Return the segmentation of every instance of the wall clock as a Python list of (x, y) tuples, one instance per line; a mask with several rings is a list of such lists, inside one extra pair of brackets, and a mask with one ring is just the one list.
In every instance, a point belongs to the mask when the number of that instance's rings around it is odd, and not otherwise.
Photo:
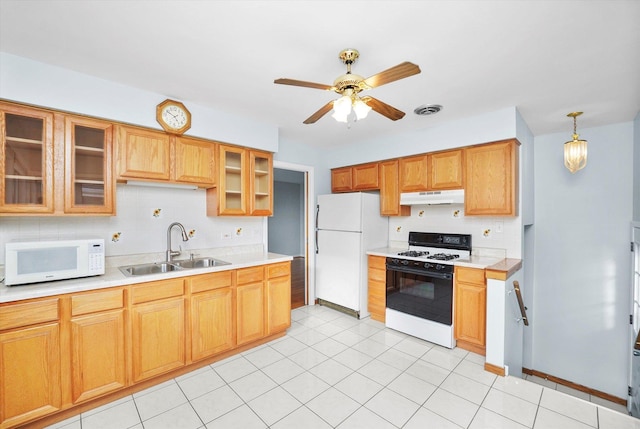
[(187, 131), (191, 126), (191, 114), (187, 108), (180, 102), (168, 99), (157, 105), (156, 118), (158, 122), (166, 132), (173, 134), (180, 135)]

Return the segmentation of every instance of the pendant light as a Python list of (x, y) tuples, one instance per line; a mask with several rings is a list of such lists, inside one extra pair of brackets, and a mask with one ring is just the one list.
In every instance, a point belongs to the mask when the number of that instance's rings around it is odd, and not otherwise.
[(576, 132), (576, 118), (584, 112), (573, 112), (566, 115), (569, 117), (573, 117), (574, 125), (574, 129), (572, 137), (572, 140), (568, 141), (564, 144), (564, 165), (572, 174), (585, 167), (587, 162), (587, 140), (579, 140), (579, 136)]

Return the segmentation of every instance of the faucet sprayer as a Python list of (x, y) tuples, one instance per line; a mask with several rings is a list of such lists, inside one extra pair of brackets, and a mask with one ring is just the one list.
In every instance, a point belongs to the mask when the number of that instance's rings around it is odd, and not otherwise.
[(171, 241), (171, 232), (172, 228), (176, 226), (180, 228), (182, 235), (182, 240), (185, 242), (189, 240), (188, 235), (183, 225), (179, 222), (175, 222), (170, 224), (167, 230), (167, 241), (166, 260), (171, 261), (173, 257), (181, 254), (181, 251), (176, 251), (172, 250)]

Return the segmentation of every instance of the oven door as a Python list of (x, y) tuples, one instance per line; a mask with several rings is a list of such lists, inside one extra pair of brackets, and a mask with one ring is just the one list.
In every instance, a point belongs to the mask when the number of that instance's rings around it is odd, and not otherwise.
[(453, 284), (453, 273), (435, 272), (409, 266), (396, 266), (387, 264), (386, 277), (386, 307), (404, 313), (446, 325), (452, 326)]

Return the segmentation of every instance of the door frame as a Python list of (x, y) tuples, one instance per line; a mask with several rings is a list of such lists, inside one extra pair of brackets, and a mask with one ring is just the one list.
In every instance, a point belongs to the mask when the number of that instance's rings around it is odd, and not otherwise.
[[(304, 229), (305, 233), (304, 240), (304, 249), (306, 269), (306, 275), (305, 304), (314, 303), (316, 298), (315, 287), (315, 256), (313, 248), (314, 244), (313, 240), (315, 229), (313, 219), (315, 203), (315, 188), (314, 167), (305, 165), (273, 160), (273, 168), (300, 172), (305, 173), (304, 188)], [(263, 224), (264, 235), (263, 240), (265, 246), (268, 250), (268, 222), (267, 217), (264, 217)]]

